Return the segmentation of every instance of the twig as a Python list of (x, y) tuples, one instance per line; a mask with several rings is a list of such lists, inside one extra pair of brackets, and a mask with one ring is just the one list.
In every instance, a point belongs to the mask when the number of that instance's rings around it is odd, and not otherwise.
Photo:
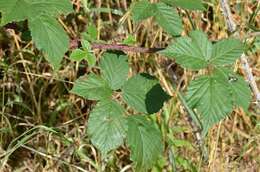
[[(183, 109), (187, 115), (188, 121), (192, 129), (192, 131), (194, 135), (198, 146), (205, 162), (208, 160), (208, 153), (207, 148), (204, 143), (204, 139), (201, 134), (202, 126), (196, 113), (188, 106), (187, 102), (184, 97), (183, 93), (179, 90), (178, 89), (175, 82), (174, 77), (170, 74), (169, 70), (167, 70), (167, 72), (170, 77), (171, 84), (169, 87), (168, 84), (168, 83), (165, 78), (161, 69), (156, 64), (156, 68), (159, 75), (162, 79), (164, 84), (166, 88), (170, 88), (170, 86), (171, 86), (171, 89), (166, 89), (167, 91), (170, 95), (174, 95), (174, 93), (177, 93), (178, 98), (179, 98), (182, 105)], [(168, 69), (168, 67), (166, 68)]]
[[(243, 53), (241, 57), (240, 58), (243, 68), (245, 75), (246, 73), (247, 80), (249, 84), (256, 99), (256, 102), (259, 109), (260, 109), (260, 93), (253, 75), (252, 72), (252, 71), (247, 60), (247, 56)], [(223, 13), (228, 29), (229, 32), (233, 33), (235, 32), (237, 27), (232, 17), (231, 10), (230, 12), (230, 7), (228, 3), (228, 0), (220, 0), (220, 4), (223, 11)], [(235, 33), (235, 35), (238, 35), (238, 33)]]
[(92, 49), (96, 49), (109, 50), (117, 50), (129, 52), (142, 53), (157, 53), (157, 52), (162, 50), (166, 48), (148, 48), (132, 46), (121, 44), (106, 44), (98, 43), (94, 43), (91, 45)]
[(252, 71), (247, 60), (247, 58), (245, 54), (243, 53), (240, 60), (241, 60), (242, 66), (243, 64), (244, 71), (247, 77), (247, 79), (255, 96), (256, 98), (256, 102), (260, 110), (260, 93), (258, 88), (256, 82), (252, 73)]
[(192, 109), (188, 106), (187, 102), (184, 97), (182, 93), (179, 91), (177, 91), (177, 94), (183, 106), (184, 110), (188, 115), (187, 116), (188, 121), (191, 127), (192, 127), (193, 133), (194, 134), (196, 138), (197, 144), (199, 147), (204, 161), (207, 162), (208, 160), (208, 151), (206, 145), (205, 147), (204, 139), (201, 133), (202, 129), (202, 126), (198, 118), (198, 117)]
[(232, 33), (235, 32), (237, 27), (232, 17), (232, 16), (229, 4), (228, 5), (228, 0), (220, 0), (220, 4), (223, 11), (223, 13), (226, 23), (228, 30), (228, 31)]

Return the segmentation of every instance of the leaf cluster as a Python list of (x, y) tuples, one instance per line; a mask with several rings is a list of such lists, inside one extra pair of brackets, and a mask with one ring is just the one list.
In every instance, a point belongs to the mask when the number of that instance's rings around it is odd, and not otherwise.
[(242, 77), (239, 76), (229, 69), (227, 67), (232, 64), (241, 56), (244, 51), (244, 46), (239, 40), (233, 39), (225, 39), (213, 44), (208, 39), (206, 34), (197, 30), (190, 33), (189, 37), (183, 37), (179, 38), (164, 50), (160, 53), (169, 58), (173, 58), (178, 63), (185, 68), (195, 70), (203, 69), (208, 71), (208, 75), (200, 76), (190, 83), (186, 97), (191, 108), (196, 109), (201, 116), (204, 134), (216, 123), (225, 118), (229, 114), (231, 113), (234, 107), (241, 107), (247, 110), (251, 99), (250, 90), (247, 84)]
[[(117, 148), (123, 144), (125, 139), (127, 144), (130, 148), (131, 152), (131, 159), (136, 163), (136, 169), (142, 171), (150, 168), (158, 157), (162, 152), (162, 140), (160, 132), (152, 121), (150, 121), (144, 114), (152, 114), (158, 112), (162, 107), (164, 102), (168, 100), (169, 96), (164, 92), (156, 78), (148, 74), (142, 73), (127, 79), (129, 67), (126, 55), (122, 55), (111, 53), (105, 53), (100, 62), (101, 76), (93, 73), (80, 77), (76, 82), (71, 92), (90, 100), (96, 100), (98, 103), (91, 112), (88, 123), (88, 128), (87, 132), (90, 137), (93, 144), (101, 151), (104, 156), (112, 150)], [(144, 115), (128, 115), (124, 107), (119, 103), (117, 99), (113, 98), (113, 93), (120, 93), (124, 102), (130, 107)]]

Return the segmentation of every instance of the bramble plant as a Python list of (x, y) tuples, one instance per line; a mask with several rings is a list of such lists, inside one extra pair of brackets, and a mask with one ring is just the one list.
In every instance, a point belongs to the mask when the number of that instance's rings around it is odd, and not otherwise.
[[(137, 171), (144, 171), (150, 169), (162, 153), (163, 149), (162, 137), (160, 131), (150, 116), (160, 111), (165, 102), (171, 98), (163, 89), (157, 78), (146, 73), (137, 74), (128, 78), (129, 70), (128, 58), (125, 54), (105, 52), (102, 56), (98, 66), (100, 70), (100, 75), (93, 73), (82, 76), (76, 80), (71, 92), (86, 99), (98, 102), (90, 113), (87, 125), (87, 133), (95, 147), (99, 149), (104, 158), (112, 151), (125, 144), (131, 149), (131, 159), (135, 164)], [(132, 19), (136, 22), (151, 18), (166, 32), (173, 37), (172, 44), (158, 53), (164, 56), (174, 60), (185, 69), (194, 71), (203, 70), (205, 75), (197, 76), (189, 85), (185, 97), (189, 107), (198, 115), (203, 129), (202, 133), (205, 137), (208, 130), (230, 114), (234, 108), (241, 107), (247, 112), (251, 98), (249, 86), (242, 77), (232, 71), (232, 64), (243, 54), (245, 47), (239, 40), (231, 38), (218, 41), (214, 43), (208, 40), (207, 34), (197, 29), (190, 32), (188, 36), (180, 36), (183, 31), (182, 20), (178, 13), (177, 7), (189, 10), (205, 10), (201, 0), (163, 0), (157, 3), (151, 3), (147, 0), (142, 0), (133, 4), (131, 8)], [(73, 8), (69, 0), (0, 0), (0, 9), (2, 16), (1, 25), (13, 22), (28, 20), (28, 25), (31, 32), (32, 39), (38, 49), (43, 51), (47, 60), (51, 63), (54, 69), (58, 70), (63, 57), (69, 46), (69, 38), (57, 19), (59, 15), (71, 13)], [(81, 43), (82, 47), (72, 51), (70, 59), (76, 61), (86, 60), (91, 67), (96, 66), (96, 59), (92, 51), (91, 43), (96, 41), (92, 39), (82, 39)]]
[[(145, 115), (158, 112), (162, 107), (164, 102), (169, 99), (169, 96), (164, 92), (156, 78), (148, 74), (143, 73), (135, 75), (127, 80), (129, 67), (126, 55), (120, 55), (112, 53), (105, 53), (100, 61), (101, 75), (91, 74), (80, 77), (76, 82), (71, 92), (90, 100), (97, 100), (98, 103), (90, 114), (87, 130), (93, 144), (101, 151), (104, 156), (110, 151), (122, 145), (125, 138), (127, 144), (130, 148), (131, 152), (131, 158), (136, 164), (136, 169), (149, 169), (153, 164), (162, 151), (163, 146), (160, 132), (152, 121), (148, 120)], [(113, 101), (113, 93), (119, 93), (119, 89), (123, 99), (131, 108), (144, 115), (128, 115), (124, 107), (115, 98)]]
[(0, 0), (0, 10), (2, 14), (1, 24), (2, 26), (8, 23), (21, 21), (28, 20), (28, 25), (31, 32), (32, 39), (38, 49), (42, 50), (45, 54), (46, 59), (52, 64), (55, 69), (58, 69), (65, 53), (69, 47), (69, 38), (62, 26), (57, 20), (57, 17), (62, 14), (67, 14), (73, 12), (73, 8), (71, 2), (68, 0), (13, 0)]
[(234, 107), (243, 107), (246, 111), (249, 106), (251, 98), (250, 89), (244, 79), (234, 73), (229, 69), (225, 67), (232, 64), (242, 55), (244, 48), (240, 41), (235, 39), (226, 39), (218, 42), (213, 45), (207, 38), (207, 35), (200, 31), (192, 31), (189, 37), (182, 37), (177, 39), (176, 42), (171, 45), (165, 50), (161, 52), (163, 54), (168, 57), (175, 58), (176, 62), (185, 68), (193, 70), (206, 69), (208, 74), (209, 75), (201, 76), (191, 82), (188, 88), (187, 97), (188, 103), (191, 108), (196, 109), (201, 116), (201, 120), (204, 134), (216, 123), (225, 118), (232, 111)]

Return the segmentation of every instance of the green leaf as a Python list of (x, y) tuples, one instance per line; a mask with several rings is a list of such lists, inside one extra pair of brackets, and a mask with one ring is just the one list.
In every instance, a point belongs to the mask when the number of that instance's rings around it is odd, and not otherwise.
[(183, 30), (182, 21), (177, 12), (177, 10), (163, 3), (157, 3), (156, 6), (156, 11), (155, 18), (157, 22), (164, 30), (170, 34), (175, 36), (180, 34), (182, 31)]
[(244, 50), (244, 46), (243, 45), (239, 40), (235, 39), (227, 39), (220, 41), (213, 45), (213, 51), (212, 56), (211, 63), (215, 65), (222, 65), (231, 64), (235, 62), (235, 60), (239, 58), (242, 54)]
[(203, 133), (206, 134), (207, 130), (215, 124), (227, 116), (231, 112), (233, 107), (242, 107), (246, 112), (249, 106), (251, 98), (251, 93), (248, 85), (242, 77), (236, 74), (229, 69), (225, 68), (218, 68), (213, 74), (212, 76), (204, 76), (192, 81), (188, 89), (188, 94), (187, 96), (189, 105), (193, 108), (197, 109), (201, 116), (202, 117)]
[(55, 17), (61, 14), (66, 14), (73, 11), (72, 5), (69, 0), (21, 0), (0, 0), (0, 11), (3, 13), (2, 24), (6, 24), (15, 21), (21, 21), (27, 19), (29, 20), (29, 27), (31, 31), (33, 41), (35, 42), (37, 48), (44, 51), (47, 55), (47, 59), (54, 67), (56, 69), (58, 68), (63, 57), (68, 48), (69, 44), (69, 39), (66, 33), (63, 29), (61, 25), (56, 21)]
[(218, 68), (217, 73), (219, 73), (219, 75), (223, 75), (223, 76), (228, 82), (228, 89), (229, 89), (231, 94), (231, 98), (233, 102), (233, 106), (237, 107), (241, 107), (246, 111), (248, 110), (252, 96), (251, 98), (251, 92), (248, 83), (240, 76), (236, 74), (232, 71), (230, 69), (224, 68)]
[(91, 67), (95, 66), (96, 62), (96, 58), (94, 54), (91, 52), (87, 52), (87, 55), (85, 59), (87, 60), (89, 66)]
[(139, 2), (135, 3), (132, 9), (133, 20), (137, 22), (146, 19), (150, 17), (155, 17), (155, 18), (157, 22), (163, 29), (170, 34), (175, 36), (180, 34), (183, 30), (182, 21), (177, 12), (177, 10), (163, 3), (151, 3), (146, 0), (144, 0)]
[(2, 16), (1, 25), (4, 25), (11, 22), (16, 21), (20, 21), (24, 20), (28, 18), (28, 13), (30, 13), (30, 4), (25, 0), (0, 0), (0, 11), (2, 12)]
[(242, 55), (243, 51), (243, 44), (239, 41), (235, 39), (229, 39), (223, 40), (213, 45), (208, 39), (206, 34), (202, 32), (197, 30), (190, 33), (190, 37), (182, 37), (177, 39), (176, 42), (166, 48), (165, 50), (161, 51), (162, 54), (170, 58), (174, 58), (182, 67), (191, 69), (196, 70), (206, 68), (210, 64), (217, 66), (222, 66), (227, 64), (231, 64), (238, 58)]
[(252, 96), (251, 98), (251, 91), (248, 85), (243, 78), (237, 75), (234, 77), (237, 77), (237, 81), (231, 81), (230, 79), (230, 87), (229, 87), (231, 91), (232, 97), (232, 99), (234, 106), (238, 107), (238, 106), (243, 108), (246, 112), (248, 110)]
[(142, 1), (137, 2), (133, 5), (132, 10), (132, 17), (134, 21), (138, 22), (140, 21), (148, 18), (154, 16), (155, 8), (154, 4), (152, 4), (146, 0), (142, 0)]
[(7, 0), (9, 1), (4, 0), (0, 0), (0, 11), (3, 12), (2, 25), (15, 21), (21, 21), (27, 19), (32, 19), (37, 18), (42, 15), (51, 16), (57, 17), (58, 15), (65, 14), (72, 12), (73, 10), (71, 2), (68, 0), (47, 0), (49, 1), (43, 0)]
[(129, 67), (126, 55), (119, 55), (111, 53), (105, 53), (102, 58), (100, 64), (102, 76), (109, 84), (110, 86), (113, 90), (117, 90), (121, 88), (125, 82), (127, 78), (129, 69)]
[(92, 54), (94, 53), (90, 52), (87, 50), (86, 50), (77, 49), (73, 51), (70, 56), (70, 59), (78, 62), (82, 61), (83, 59), (87, 60), (88, 63), (90, 67), (93, 67), (96, 63), (96, 57)]
[(88, 26), (87, 27), (87, 31), (83, 33), (82, 32), (82, 37), (84, 40), (92, 42), (96, 40), (98, 35), (98, 32), (96, 27), (95, 24), (91, 23), (90, 22)]
[(207, 34), (199, 30), (195, 30), (195, 31), (190, 32), (190, 36), (200, 53), (207, 62), (211, 57), (212, 53), (212, 48), (213, 50), (212, 44), (208, 39), (208, 38)]
[(54, 18), (47, 16), (38, 16), (38, 17), (31, 20), (29, 20), (29, 25), (31, 32), (32, 38), (36, 45), (38, 49), (43, 50), (47, 55), (46, 57), (49, 62), (53, 65), (55, 69), (58, 69), (63, 57), (69, 46), (69, 39), (66, 33), (61, 26)]
[(161, 136), (160, 132), (151, 121), (149, 121), (143, 116), (132, 116), (128, 117), (128, 124), (127, 143), (130, 148), (131, 152), (131, 160), (133, 160), (135, 164), (137, 171), (145, 171), (151, 168), (153, 165), (157, 160), (162, 153), (163, 149), (162, 137)]
[(163, 0), (163, 2), (167, 3), (167, 4), (176, 6), (182, 8), (192, 10), (205, 10), (205, 8), (204, 8), (202, 0)]
[(142, 73), (144, 74), (139, 74), (131, 78), (127, 81), (123, 87), (123, 98), (129, 106), (130, 106), (136, 109), (137, 111), (149, 114), (155, 113), (159, 111), (162, 107), (165, 101), (169, 99), (169, 97), (163, 90), (158, 81), (155, 77)]
[(88, 122), (88, 130), (87, 130), (93, 144), (101, 151), (103, 155), (107, 154), (110, 151), (117, 148), (118, 147), (123, 144), (123, 139), (124, 139), (126, 135), (127, 125), (126, 120), (123, 115), (125, 114), (123, 107), (122, 107), (116, 102), (112, 100), (102, 100), (102, 101), (98, 103), (90, 114), (90, 116)]
[(90, 74), (90, 75), (86, 76), (88, 75), (83, 76), (76, 80), (76, 81), (71, 92), (72, 93), (76, 94), (90, 100), (101, 100), (109, 98), (112, 96), (112, 91), (106, 81), (99, 76), (98, 76), (94, 74)]
[(96, 24), (90, 23), (87, 29), (87, 32), (92, 40), (96, 40), (98, 35), (98, 31), (96, 26), (94, 25)]
[(228, 88), (228, 83), (222, 75), (216, 74), (211, 75), (213, 76), (204, 76), (200, 77), (193, 81), (191, 83), (188, 88), (188, 90), (187, 97), (189, 106), (195, 109), (201, 114), (203, 129), (203, 133), (206, 134), (209, 128), (210, 128), (215, 124), (226, 117), (232, 110), (232, 102), (230, 98), (230, 92)]
[(130, 45), (134, 45), (136, 43), (136, 39), (135, 36), (131, 35), (127, 35), (129, 36), (127, 38), (123, 40), (122, 44)]
[(35, 16), (44, 14), (45, 15), (52, 16), (56, 17), (62, 14), (67, 14), (73, 12), (73, 8), (71, 3), (70, 0), (30, 0), (31, 7), (29, 8), (33, 9), (30, 11), (32, 11), (30, 15), (31, 18), (34, 18)]
[(210, 41), (208, 41), (207, 36), (206, 34), (200, 31), (194, 31), (189, 34), (191, 38), (187, 37), (182, 37), (177, 39), (176, 42), (166, 48), (165, 50), (161, 51), (161, 53), (167, 57), (176, 59), (176, 62), (180, 64), (182, 67), (191, 69), (195, 70), (202, 69), (206, 67), (207, 67), (209, 59), (211, 58), (212, 49), (212, 45)]
[(84, 57), (86, 57), (88, 52), (84, 51), (80, 49), (76, 49), (71, 53), (70, 58), (70, 59), (78, 62), (84, 59), (86, 58)]
[(82, 40), (81, 43), (84, 50), (91, 51), (91, 43), (90, 45), (89, 41), (85, 40)]

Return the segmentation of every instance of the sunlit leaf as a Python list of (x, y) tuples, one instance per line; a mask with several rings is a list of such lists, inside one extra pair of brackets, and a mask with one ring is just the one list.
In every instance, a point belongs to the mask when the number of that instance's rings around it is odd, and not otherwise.
[(78, 61), (78, 62), (82, 60), (86, 57), (86, 54), (89, 53), (80, 49), (77, 49), (75, 50), (71, 53), (70, 58), (71, 60)]
[(228, 81), (222, 76), (224, 75), (215, 74), (214, 75), (208, 76), (203, 76), (198, 78), (191, 82), (188, 88), (188, 90), (187, 97), (189, 106), (197, 110), (201, 116), (203, 128), (203, 133), (206, 134), (209, 128), (210, 128), (215, 124), (226, 117), (232, 110), (233, 107), (232, 102), (230, 98), (230, 92), (228, 88)]
[(163, 3), (157, 3), (156, 6), (156, 12), (155, 17), (156, 21), (164, 30), (170, 34), (175, 36), (176, 35), (180, 35), (180, 34), (182, 31), (183, 30), (182, 21), (177, 12), (177, 10)]
[(91, 100), (101, 100), (109, 98), (112, 96), (112, 91), (109, 87), (108, 83), (103, 79), (99, 76), (94, 74), (90, 74), (90, 75), (86, 76), (88, 75), (83, 76), (76, 80), (76, 81), (71, 92), (84, 98)]
[(100, 64), (102, 76), (109, 84), (110, 86), (113, 90), (117, 90), (121, 88), (127, 79), (129, 67), (128, 65), (127, 56), (125, 55), (119, 55), (112, 53), (105, 53), (102, 58)]
[(116, 148), (123, 144), (123, 139), (125, 138), (126, 134), (127, 127), (126, 120), (123, 115), (124, 115), (124, 109), (119, 104), (112, 100), (103, 100), (97, 104), (90, 114), (89, 120), (88, 123), (88, 130), (87, 130), (93, 144), (101, 151), (103, 155)]
[(201, 69), (205, 68), (208, 64), (209, 59), (211, 58), (212, 50), (212, 45), (210, 41), (208, 41), (207, 35), (204, 33), (200, 31), (194, 31), (190, 33), (190, 37), (182, 37), (177, 39), (174, 43), (169, 46), (164, 50), (161, 53), (167, 57), (176, 59), (176, 62), (183, 66), (183, 67), (195, 70)]
[(244, 46), (243, 45), (239, 40), (233, 39), (226, 39), (224, 40), (217, 42), (219, 43), (214, 44), (213, 49), (211, 63), (215, 65), (223, 65), (230, 64), (234, 63), (236, 59), (240, 58), (244, 50)]
[(248, 84), (244, 79), (244, 78), (236, 74), (231, 70), (226, 68), (218, 68), (217, 71), (220, 74), (218, 75), (223, 75), (223, 78), (224, 76), (227, 82), (228, 80), (228, 88), (230, 91), (231, 96), (228, 98), (231, 99), (233, 102), (233, 106), (236, 107), (241, 107), (246, 111), (248, 110), (252, 96), (251, 98), (251, 91)]

